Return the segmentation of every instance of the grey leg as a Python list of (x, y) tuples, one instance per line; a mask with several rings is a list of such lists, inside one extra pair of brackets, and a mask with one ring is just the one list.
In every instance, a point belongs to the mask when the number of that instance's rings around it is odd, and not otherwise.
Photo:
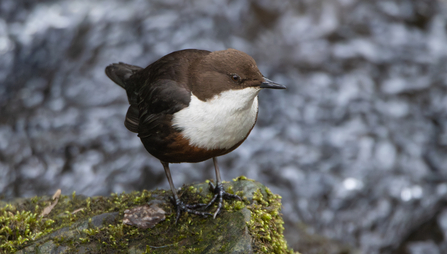
[(164, 168), (165, 173), (167, 178), (172, 192), (175, 200), (179, 200), (177, 193), (177, 191), (173, 183), (172, 177), (170, 172), (169, 163), (161, 161), (162, 164)]
[(213, 157), (213, 161), (215, 169), (216, 179), (216, 186), (210, 182), (210, 187), (211, 189), (215, 194), (212, 199), (207, 205), (205, 209), (212, 205), (216, 200), (218, 198), (219, 198), (218, 205), (218, 207), (216, 211), (213, 216), (214, 220), (215, 219), (217, 215), (221, 210), (223, 203), (223, 198), (232, 198), (240, 200), (243, 200), (239, 196), (225, 192), (225, 191), (222, 184), (220, 172), (217, 161), (217, 157)]
[(169, 163), (161, 161), (162, 164), (164, 168), (165, 172), (167, 178), (172, 192), (174, 197), (173, 196), (173, 201), (176, 207), (176, 218), (175, 223), (177, 224), (179, 218), (182, 210), (186, 212), (204, 216), (211, 215), (213, 215), (210, 213), (197, 211), (190, 209), (200, 207), (205, 205), (203, 204), (192, 204), (194, 205), (184, 204), (179, 198), (177, 192), (173, 183), (172, 177), (170, 172)]
[(221, 182), (221, 178), (220, 171), (218, 166), (217, 159), (216, 157), (213, 157), (213, 161), (215, 169), (216, 179), (216, 184), (222, 183)]

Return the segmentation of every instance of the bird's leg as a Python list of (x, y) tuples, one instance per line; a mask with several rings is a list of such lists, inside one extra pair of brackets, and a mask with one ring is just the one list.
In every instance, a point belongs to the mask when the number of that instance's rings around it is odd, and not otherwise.
[(176, 216), (175, 223), (177, 223), (181, 213), (181, 211), (183, 211), (194, 214), (203, 216), (212, 215), (211, 213), (204, 212), (193, 210), (191, 209), (201, 206), (203, 206), (203, 204), (195, 204), (191, 205), (183, 203), (179, 198), (177, 192), (177, 191), (174, 186), (169, 167), (169, 163), (161, 161), (162, 164), (164, 168), (171, 190), (173, 194), (173, 201), (176, 207)]
[(216, 218), (217, 215), (221, 210), (223, 203), (223, 198), (228, 198), (226, 199), (232, 198), (242, 200), (239, 196), (232, 194), (226, 192), (223, 187), (221, 179), (220, 172), (217, 162), (217, 158), (213, 156), (214, 168), (215, 166), (216, 180), (216, 187), (211, 181), (210, 184), (210, 188), (215, 194), (212, 199), (206, 206), (204, 209), (206, 209), (210, 206), (215, 202), (218, 197), (219, 199), (218, 204), (218, 208), (214, 214), (213, 218)]

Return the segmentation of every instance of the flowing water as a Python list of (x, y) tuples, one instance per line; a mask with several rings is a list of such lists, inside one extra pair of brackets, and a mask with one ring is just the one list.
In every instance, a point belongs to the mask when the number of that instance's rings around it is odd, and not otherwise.
[[(5, 198), (51, 194), (60, 187), (64, 194), (106, 195), (117, 192), (168, 187), (161, 164), (147, 153), (136, 135), (126, 130), (123, 124), (127, 103), (125, 92), (105, 76), (104, 69), (108, 64), (120, 61), (144, 67), (167, 53), (186, 48), (217, 50), (236, 48), (253, 56), (264, 76), (289, 87), (284, 91), (261, 91), (258, 123), (245, 143), (235, 151), (220, 158), (222, 177), (227, 180), (242, 174), (261, 182), (283, 196), (288, 243), (299, 251), (298, 226), (305, 223), (309, 234), (316, 233), (357, 248), (363, 253), (447, 253), (447, 64), (447, 6), (445, 1), (425, 0), (343, 0), (259, 1), (89, 0), (0, 0), (0, 195)], [(212, 162), (172, 165), (175, 186), (213, 178)]]

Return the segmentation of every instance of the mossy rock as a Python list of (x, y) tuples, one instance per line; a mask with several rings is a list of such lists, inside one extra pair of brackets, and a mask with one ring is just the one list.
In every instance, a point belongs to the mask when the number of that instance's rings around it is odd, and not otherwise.
[[(89, 197), (73, 195), (60, 197), (56, 206), (44, 217), (38, 216), (51, 201), (51, 197), (36, 197), (28, 199), (21, 199), (15, 202), (7, 203), (0, 201), (0, 253), (171, 253), (294, 253), (287, 246), (283, 234), (283, 222), (280, 212), (280, 197), (270, 192), (268, 188), (259, 183), (244, 177), (240, 177), (230, 182), (225, 182), (224, 187), (228, 192), (237, 194), (243, 197), (243, 201), (224, 201), (224, 209), (215, 219), (183, 213), (176, 225), (175, 222), (175, 210), (169, 199), (171, 191), (159, 190), (114, 194), (109, 197)], [(166, 212), (166, 219), (161, 221), (152, 228), (143, 229), (123, 224), (124, 210), (154, 202)], [(185, 186), (179, 191), (182, 200), (188, 203), (205, 202), (211, 199), (212, 195), (209, 190), (208, 183)], [(211, 213), (215, 210), (216, 206), (209, 208)]]

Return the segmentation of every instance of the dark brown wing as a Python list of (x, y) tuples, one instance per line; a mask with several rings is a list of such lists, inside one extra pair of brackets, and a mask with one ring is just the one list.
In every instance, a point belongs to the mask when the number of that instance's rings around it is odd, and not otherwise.
[[(133, 130), (138, 129), (138, 134), (146, 148), (151, 154), (156, 154), (156, 152), (165, 149), (170, 143), (175, 142), (173, 139), (175, 133), (181, 131), (173, 128), (171, 122), (173, 114), (189, 105), (191, 97), (191, 92), (188, 83), (188, 70), (191, 64), (200, 58), (210, 53), (209, 51), (197, 50), (183, 50), (168, 54), (132, 76), (129, 80), (137, 92), (136, 105), (131, 105), (125, 120), (129, 130)], [(135, 118), (139, 119), (137, 125), (135, 123)], [(136, 114), (138, 111), (138, 118)]]
[(138, 131), (140, 138), (155, 137), (162, 139), (169, 134), (170, 131), (172, 115), (182, 109), (188, 106), (191, 98), (191, 92), (183, 85), (171, 80), (162, 79), (148, 85), (143, 86), (140, 91), (138, 98), (139, 120), (139, 131)]
[(204, 56), (210, 53), (209, 51), (188, 49), (174, 52), (161, 58), (144, 69), (140, 67), (121, 63), (113, 64), (108, 66), (105, 71), (108, 77), (126, 90), (130, 106), (126, 114), (125, 125), (128, 130), (138, 133), (140, 137), (145, 138), (160, 134), (162, 130), (166, 129), (166, 122), (169, 122), (174, 113), (189, 105), (190, 95), (190, 90), (187, 85), (188, 79), (188, 70), (191, 63)]

